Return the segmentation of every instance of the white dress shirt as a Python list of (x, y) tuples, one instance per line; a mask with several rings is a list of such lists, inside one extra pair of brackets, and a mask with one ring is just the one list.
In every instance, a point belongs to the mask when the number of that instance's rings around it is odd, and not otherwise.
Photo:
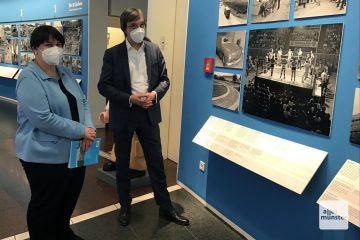
[(127, 39), (126, 38), (126, 43), (128, 54), (129, 68), (130, 72), (131, 88), (132, 94), (136, 94), (149, 92), (148, 91), (148, 85), (149, 87), (147, 72), (146, 60), (145, 57), (144, 44), (142, 44), (140, 48), (137, 50), (131, 46)]

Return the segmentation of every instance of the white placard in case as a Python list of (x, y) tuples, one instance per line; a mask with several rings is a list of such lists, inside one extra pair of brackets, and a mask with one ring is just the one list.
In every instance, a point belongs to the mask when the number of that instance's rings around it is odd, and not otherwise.
[(256, 173), (272, 181), (301, 195), (304, 190), (323, 161), (328, 153), (324, 151), (310, 147), (277, 137), (212, 116), (211, 115), (207, 121), (192, 141), (218, 154), (231, 161)]
[(348, 202), (348, 221), (352, 223), (360, 228), (360, 164), (354, 161), (350, 160), (346, 160), (346, 161), (324, 192), (318, 200), (317, 202), (319, 205), (322, 201), (335, 200), (342, 201), (344, 200)]

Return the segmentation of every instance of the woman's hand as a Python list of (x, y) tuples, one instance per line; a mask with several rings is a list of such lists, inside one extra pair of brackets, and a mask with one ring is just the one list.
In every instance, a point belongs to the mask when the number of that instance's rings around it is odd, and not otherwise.
[(82, 141), (82, 149), (84, 152), (88, 150), (90, 147), (93, 141), (92, 140), (84, 139)]
[(86, 127), (85, 129), (84, 140), (88, 140), (93, 141), (95, 139), (96, 135), (96, 131), (95, 129)]

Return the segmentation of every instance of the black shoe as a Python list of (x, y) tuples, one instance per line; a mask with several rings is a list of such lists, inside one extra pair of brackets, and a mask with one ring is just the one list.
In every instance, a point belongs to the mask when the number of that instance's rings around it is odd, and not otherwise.
[(103, 171), (114, 171), (116, 168), (116, 163), (112, 161), (110, 161), (106, 162), (103, 166)]
[(161, 208), (159, 210), (159, 215), (163, 216), (168, 220), (175, 223), (176, 224), (180, 225), (187, 226), (190, 224), (188, 219), (182, 216), (174, 209), (173, 208), (168, 210), (167, 209), (165, 210)]
[(131, 214), (131, 205), (130, 205), (126, 207), (121, 207), (118, 215), (118, 219), (119, 223), (123, 226), (128, 226), (130, 222)]

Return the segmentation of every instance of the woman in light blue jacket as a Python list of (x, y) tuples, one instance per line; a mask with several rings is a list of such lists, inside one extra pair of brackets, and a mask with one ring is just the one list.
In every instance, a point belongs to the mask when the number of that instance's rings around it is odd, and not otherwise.
[(21, 162), (26, 174), (31, 190), (31, 198), (27, 212), (27, 221), (30, 238), (35, 240), (40, 239), (82, 239), (73, 233), (69, 226), (70, 218), (74, 209), (82, 187), (85, 175), (85, 166), (70, 170), (67, 166), (69, 158), (71, 140), (83, 139), (83, 150), (87, 150), (96, 136), (96, 132), (92, 120), (87, 100), (78, 84), (70, 71), (59, 64), (62, 55), (65, 42), (64, 38), (58, 30), (51, 26), (40, 26), (33, 31), (30, 42), (35, 58), (21, 73), (17, 82), (16, 89), (18, 104), (18, 127), (16, 135), (16, 153)]

